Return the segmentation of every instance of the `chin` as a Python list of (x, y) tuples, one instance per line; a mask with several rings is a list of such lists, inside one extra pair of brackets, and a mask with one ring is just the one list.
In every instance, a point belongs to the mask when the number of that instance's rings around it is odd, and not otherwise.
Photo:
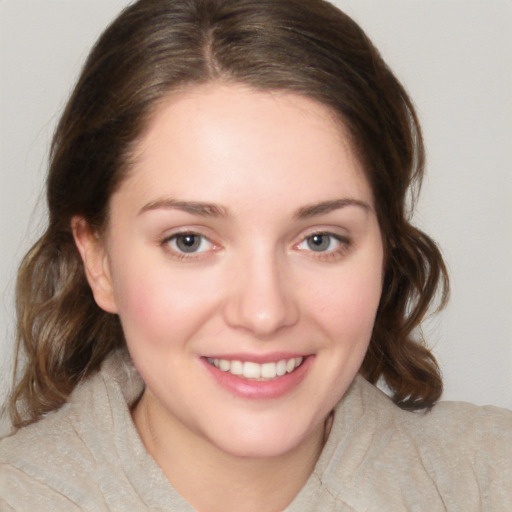
[(281, 425), (274, 425), (254, 420), (250, 426), (244, 425), (233, 425), (219, 435), (211, 435), (210, 440), (217, 448), (233, 457), (244, 458), (271, 458), (283, 456), (295, 450), (300, 446), (314, 442), (319, 437), (323, 437), (323, 420), (316, 427), (308, 425), (300, 427), (299, 423), (288, 418)]
[(267, 435), (267, 439), (235, 439), (231, 438), (224, 443), (216, 445), (218, 448), (232, 457), (241, 458), (259, 459), (266, 458), (273, 458), (283, 456), (292, 451), (297, 447), (300, 442), (292, 442), (288, 438), (285, 443), (280, 439), (269, 439)]

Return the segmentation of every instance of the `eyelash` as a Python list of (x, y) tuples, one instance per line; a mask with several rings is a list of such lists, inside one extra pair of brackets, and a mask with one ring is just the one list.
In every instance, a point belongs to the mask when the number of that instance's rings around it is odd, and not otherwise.
[[(175, 258), (182, 259), (196, 259), (201, 258), (203, 254), (208, 252), (211, 250), (215, 250), (216, 246), (209, 238), (199, 233), (190, 231), (181, 232), (175, 233), (162, 240), (161, 244), (165, 249), (169, 253)], [(181, 249), (176, 245), (180, 239), (184, 239), (188, 237), (190, 238), (194, 237), (199, 240), (199, 249), (206, 243), (210, 245), (209, 249), (199, 251), (195, 250), (190, 252), (185, 251)]]
[[(331, 261), (336, 260), (343, 256), (348, 251), (351, 246), (351, 240), (348, 238), (335, 233), (324, 231), (310, 233), (304, 237), (295, 247), (301, 250), (309, 252), (313, 254), (315, 258), (325, 261)], [(308, 244), (315, 237), (329, 237), (329, 245), (327, 249), (328, 250), (316, 251), (309, 246), (308, 248), (301, 248), (301, 244)], [(333, 250), (328, 248), (334, 243), (338, 245)]]
[[(293, 247), (301, 251), (311, 253), (312, 257), (324, 261), (334, 261), (342, 257), (348, 251), (351, 246), (351, 240), (338, 234), (324, 231), (310, 233), (301, 239), (302, 240)], [(192, 231), (184, 231), (170, 235), (162, 240), (161, 244), (172, 257), (182, 260), (184, 259), (191, 260), (199, 259), (209, 252), (217, 250), (218, 246), (207, 237), (199, 233)], [(188, 252), (184, 250), (177, 245), (180, 240), (188, 237), (199, 239), (199, 244), (196, 248), (201, 249), (204, 244), (210, 244), (207, 248), (199, 251), (195, 250)], [(310, 242), (316, 237), (329, 237), (327, 250), (316, 251), (311, 247)], [(308, 248), (301, 248), (302, 244), (307, 244)], [(337, 246), (334, 248), (330, 248), (333, 243)]]

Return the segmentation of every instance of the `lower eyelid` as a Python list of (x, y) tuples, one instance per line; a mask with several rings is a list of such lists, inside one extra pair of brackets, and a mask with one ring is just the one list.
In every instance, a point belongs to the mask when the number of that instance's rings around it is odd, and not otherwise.
[[(193, 231), (183, 231), (179, 232), (173, 233), (165, 237), (160, 241), (160, 245), (166, 249), (170, 253), (180, 258), (187, 257), (191, 258), (198, 257), (215, 249), (216, 245), (209, 237), (200, 233)], [(176, 240), (187, 235), (201, 238), (201, 245), (205, 243), (209, 245), (203, 250), (190, 252), (182, 251), (176, 246)]]
[(350, 250), (352, 246), (352, 240), (345, 236), (336, 233), (319, 231), (317, 232), (313, 232), (303, 237), (299, 244), (294, 245), (296, 248), (303, 243), (307, 243), (307, 239), (312, 236), (322, 234), (330, 236), (337, 242), (334, 248), (323, 251), (315, 251), (308, 248), (298, 249), (306, 256), (315, 260), (328, 263), (329, 262), (335, 262), (344, 257)]

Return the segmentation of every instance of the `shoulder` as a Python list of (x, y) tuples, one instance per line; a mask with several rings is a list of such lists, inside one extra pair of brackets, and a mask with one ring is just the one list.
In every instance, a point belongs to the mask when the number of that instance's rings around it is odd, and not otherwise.
[(62, 456), (68, 460), (69, 450), (65, 446), (72, 446), (79, 441), (79, 437), (73, 425), (74, 417), (76, 412), (74, 406), (70, 404), (65, 404), (60, 409), (49, 414), (37, 422), (24, 427), (5, 437), (0, 440), (0, 462), (4, 464), (10, 463), (14, 466), (25, 467), (47, 463), (52, 459), (60, 460)]
[(424, 413), (403, 413), (397, 422), (397, 426), (412, 436), (419, 444), (431, 447), (437, 447), (437, 451), (442, 450), (452, 450), (461, 451), (467, 456), (478, 458), (486, 454), (495, 453), (497, 459), (502, 459), (501, 455), (507, 453), (506, 448), (512, 450), (512, 411), (492, 406), (477, 406), (469, 403), (459, 402), (440, 402), (429, 411)]
[(402, 414), (397, 424), (397, 428), (416, 450), (420, 459), (446, 502), (455, 505), (464, 503), (468, 506), (477, 506), (484, 510), (512, 510), (512, 411), (492, 406), (476, 406), (472, 404), (459, 402), (440, 402), (431, 411), (422, 414), (410, 413)]
[(459, 402), (440, 402), (430, 411), (420, 415), (409, 413), (397, 425), (404, 434), (410, 437), (430, 474), (439, 481), (439, 487), (445, 489), (445, 494), (450, 496), (463, 494), (474, 497), (474, 502), (480, 502), (480, 506), (486, 510), (512, 510), (512, 411), (492, 406), (476, 406), (472, 404)]
[(83, 471), (89, 467), (93, 470), (100, 454), (104, 459), (114, 444), (116, 430), (130, 422), (128, 406), (140, 394), (142, 387), (141, 381), (134, 378), (132, 369), (125, 370), (126, 362), (115, 354), (104, 362), (101, 371), (96, 372), (77, 386), (65, 404), (60, 408), (50, 413), (36, 423), (31, 424), (0, 440), (0, 463), (11, 465), (17, 469), (35, 473), (42, 469), (57, 468), (60, 473), (72, 474), (77, 467)]
[[(141, 451), (136, 441), (130, 443), (136, 435), (130, 417), (125, 394), (126, 390), (134, 395), (140, 391), (140, 383), (130, 377), (124, 369), (126, 365), (118, 357), (105, 361), (101, 371), (94, 374), (75, 388), (68, 402), (36, 423), (27, 426), (0, 441), (0, 495), (8, 504), (17, 503), (16, 510), (62, 510), (87, 509), (87, 504), (94, 503), (94, 510), (104, 510), (104, 497), (114, 485), (120, 488), (118, 474), (122, 474), (119, 453), (122, 443), (137, 447)], [(129, 460), (133, 459), (133, 453), (128, 453), (125, 458)]]
[(356, 509), (369, 505), (380, 506), (380, 510), (408, 510), (412, 509), (431, 510), (512, 510), (512, 412), (491, 406), (481, 407), (465, 403), (441, 402), (430, 411), (418, 413), (401, 410), (381, 391), (359, 377), (336, 411), (332, 435), (325, 447), (328, 453), (328, 471), (323, 476), (324, 481), (329, 483), (331, 493), (343, 493), (351, 496), (351, 505)]
[(426, 411), (412, 412), (401, 409), (396, 405), (380, 390), (361, 378), (358, 382), (358, 389), (362, 396), (361, 400), (363, 407), (377, 416), (384, 421), (384, 425), (393, 429), (420, 446), (427, 452), (431, 447), (433, 452), (456, 450), (462, 450), (466, 456), (478, 456), (485, 452), (494, 451), (500, 444), (507, 445), (512, 441), (512, 411), (494, 406), (479, 406), (464, 402), (439, 402), (430, 410)]
[(21, 429), (15, 434), (0, 440), (0, 510), (32, 511), (37, 510), (67, 511), (82, 510), (106, 511), (115, 510), (190, 510), (180, 497), (176, 494), (155, 462), (146, 451), (131, 419), (130, 406), (142, 392), (143, 382), (124, 355), (118, 354), (106, 359), (101, 370), (76, 388), (67, 404), (38, 422)]
[[(94, 476), (95, 457), (83, 435), (87, 425), (83, 420), (83, 412), (87, 404), (81, 404), (78, 400), (74, 400), (35, 423), (20, 429), (15, 433), (0, 440), (0, 495), (15, 510), (79, 510), (84, 497), (97, 494), (97, 490), (93, 489), (96, 484)], [(87, 383), (79, 394), (84, 395), (84, 391), (90, 387), (92, 383)]]

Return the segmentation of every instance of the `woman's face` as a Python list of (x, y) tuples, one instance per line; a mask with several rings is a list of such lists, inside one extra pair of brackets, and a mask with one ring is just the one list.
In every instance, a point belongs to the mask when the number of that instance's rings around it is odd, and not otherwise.
[(381, 292), (383, 265), (383, 248), (371, 191), (346, 135), (327, 108), (305, 97), (281, 92), (258, 92), (242, 86), (210, 84), (172, 95), (155, 113), (137, 147), (135, 165), (111, 200), (110, 223), (106, 234), (103, 285), (92, 284), (100, 306), (119, 314), (131, 356), (147, 386), (143, 399), (156, 422), (235, 455), (264, 457), (286, 453), (323, 428), (326, 416), (346, 391), (360, 367), (370, 339)]

